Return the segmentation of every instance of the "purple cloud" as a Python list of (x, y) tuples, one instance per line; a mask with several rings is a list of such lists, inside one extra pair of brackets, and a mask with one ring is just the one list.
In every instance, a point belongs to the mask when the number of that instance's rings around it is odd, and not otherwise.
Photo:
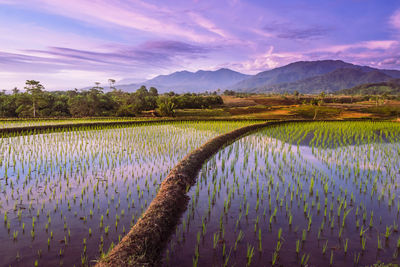
[(276, 35), (276, 37), (286, 39), (297, 39), (295, 40), (304, 39), (312, 39), (321, 38), (325, 36), (331, 32), (331, 29), (318, 25), (301, 27), (297, 27), (289, 23), (281, 23), (274, 21), (270, 23), (263, 27), (263, 30)]
[(93, 51), (63, 47), (50, 47), (46, 49), (26, 49), (17, 53), (0, 52), (0, 66), (4, 67), (3, 69), (8, 71), (33, 72), (47, 71), (52, 72), (59, 70), (70, 69), (75, 69), (97, 71), (106, 71), (109, 69), (118, 69), (123, 73), (129, 73), (133, 70), (139, 68), (147, 68), (151, 66), (161, 69), (172, 64), (176, 64), (175, 59), (183, 56), (191, 59), (202, 58), (206, 57), (208, 52), (212, 51), (213, 49), (203, 46), (186, 43), (167, 40), (159, 40), (157, 41), (149, 41), (137, 46), (128, 46), (120, 45), (112, 47), (107, 47), (106, 51)]
[(122, 63), (131, 65), (137, 63), (170, 63), (176, 55), (189, 55), (193, 56), (205, 54), (212, 49), (182, 42), (170, 41), (150, 41), (134, 47), (124, 46), (117, 46), (106, 52), (99, 52), (62, 47), (50, 47), (45, 50), (24, 50), (24, 52), (37, 54), (45, 56), (50, 56), (59, 58), (61, 61), (65, 60), (74, 60), (91, 63), (108, 64), (114, 65)]
[(148, 51), (146, 50), (164, 52), (176, 54), (187, 54), (185, 53), (194, 54), (202, 54), (211, 51), (211, 48), (208, 48), (204, 46), (194, 45), (182, 42), (169, 40), (165, 40), (167, 41), (150, 41), (146, 42), (140, 46), (138, 47), (143, 51)]

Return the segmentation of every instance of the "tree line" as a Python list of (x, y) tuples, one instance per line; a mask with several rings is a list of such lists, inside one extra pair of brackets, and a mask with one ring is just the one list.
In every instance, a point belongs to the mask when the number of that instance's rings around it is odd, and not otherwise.
[(0, 92), (0, 117), (77, 117), (100, 116), (118, 116), (122, 117), (135, 116), (139, 116), (146, 111), (154, 111), (153, 114), (163, 116), (173, 116), (175, 109), (187, 109), (210, 108), (223, 104), (222, 98), (215, 93), (210, 95), (194, 94), (176, 94), (172, 92), (160, 95), (155, 87), (151, 87), (148, 89), (144, 86), (131, 93), (116, 89), (113, 85), (115, 81), (110, 79), (110, 92), (105, 92), (98, 82), (95, 86), (87, 90), (50, 91), (46, 91), (44, 87), (39, 81), (31, 80), (27, 80), (23, 92), (15, 87), (10, 95), (4, 91)]

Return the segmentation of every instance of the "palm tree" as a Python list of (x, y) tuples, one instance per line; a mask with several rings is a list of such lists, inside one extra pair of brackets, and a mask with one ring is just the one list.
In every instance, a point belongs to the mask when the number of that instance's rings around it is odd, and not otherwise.
[(43, 93), (44, 88), (43, 84), (42, 86), (39, 81), (32, 80), (28, 80), (27, 79), (25, 88), (27, 92), (31, 95), (32, 99), (33, 113), (33, 117), (36, 117), (36, 112), (37, 104)]
[(115, 84), (116, 80), (114, 79), (108, 79), (110, 90), (111, 91), (113, 89), (115, 89)]

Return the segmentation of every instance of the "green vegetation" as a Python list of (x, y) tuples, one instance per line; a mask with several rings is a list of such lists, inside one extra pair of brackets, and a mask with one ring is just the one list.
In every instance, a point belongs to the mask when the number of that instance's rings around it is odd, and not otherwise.
[(323, 119), (332, 118), (336, 118), (340, 116), (341, 110), (337, 108), (331, 107), (322, 106), (314, 105), (302, 105), (302, 106), (295, 108), (291, 109), (291, 114), (297, 117), (308, 119), (316, 119), (325, 118)]
[(337, 92), (337, 94), (356, 95), (399, 95), (400, 93), (400, 79), (396, 79), (385, 82), (373, 83), (368, 83), (356, 86), (352, 88), (341, 90)]
[(377, 116), (384, 118), (393, 117), (393, 116), (400, 117), (400, 106), (395, 106), (381, 105), (383, 106), (378, 106), (370, 107), (363, 109), (366, 112), (371, 113)]
[(214, 95), (204, 95), (190, 94), (178, 95), (171, 93), (159, 96), (156, 88), (152, 87), (148, 90), (145, 86), (140, 87), (136, 92), (132, 93), (124, 92), (111, 87), (112, 91), (105, 93), (103, 88), (96, 84), (96, 86), (88, 90), (76, 90), (49, 92), (44, 90), (44, 86), (37, 81), (29, 80), (26, 83), (25, 92), (21, 92), (17, 89), (13, 90), (12, 94), (0, 93), (0, 117), (6, 117), (10, 118), (21, 117), (86, 117), (111, 116), (126, 117), (137, 116), (146, 111), (150, 111), (158, 109), (163, 116), (172, 116), (175, 108), (211, 108), (222, 104), (222, 100), (220, 96)]

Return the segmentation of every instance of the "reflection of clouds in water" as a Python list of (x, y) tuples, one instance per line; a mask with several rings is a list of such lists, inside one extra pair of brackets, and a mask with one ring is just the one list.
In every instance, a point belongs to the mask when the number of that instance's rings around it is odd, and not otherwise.
[[(395, 170), (399, 170), (398, 156), (400, 149), (400, 144), (398, 143), (393, 144), (387, 143), (382, 144), (376, 143), (377, 144), (356, 145), (346, 146), (345, 148), (329, 149), (321, 149), (319, 154), (316, 154), (318, 158), (325, 162), (325, 165), (330, 165), (334, 164), (342, 167), (342, 170), (348, 170), (354, 175), (354, 168), (358, 169), (360, 173), (360, 176), (364, 176), (371, 175), (373, 180), (377, 178), (376, 188), (378, 193), (389, 197), (388, 189), (391, 189), (392, 193), (396, 193), (395, 184), (400, 182), (400, 173)], [(393, 181), (390, 177), (394, 178)]]
[[(284, 152), (288, 153), (292, 152), (293, 159), (303, 163), (305, 168), (309, 167), (317, 170), (322, 174), (328, 174), (338, 170), (339, 167), (343, 175), (354, 175), (355, 170), (359, 171), (359, 175), (366, 176), (378, 177), (376, 186), (379, 194), (383, 190), (385, 190), (384, 194), (387, 195), (387, 188), (390, 187), (392, 191), (395, 191), (395, 183), (400, 182), (400, 171), (395, 171), (400, 169), (398, 158), (400, 154), (400, 143), (380, 143), (353, 145), (341, 146), (337, 148), (328, 148), (314, 147), (314, 151), (310, 146), (302, 146), (292, 145), (275, 138), (258, 134), (246, 137), (245, 142), (267, 146), (269, 151), (276, 154), (279, 159)], [(337, 181), (340, 183), (340, 177), (337, 177)], [(395, 180), (390, 180), (391, 176)]]
[[(296, 147), (298, 146), (290, 144), (282, 141), (278, 139), (263, 135), (259, 135), (255, 135), (247, 136), (244, 142), (249, 142), (259, 144), (268, 145), (268, 150), (279, 155), (284, 152), (288, 153), (292, 152), (296, 160), (300, 161), (304, 161), (308, 164), (311, 164), (313, 167), (325, 172), (329, 170), (329, 168), (323, 164), (323, 161), (317, 157), (312, 153), (312, 149), (308, 146), (302, 146)], [(300, 150), (300, 154), (298, 153)]]
[[(333, 162), (338, 165), (345, 165), (348, 163), (353, 166), (359, 161), (359, 166), (360, 170), (367, 171), (369, 170), (374, 171), (387, 171), (384, 167), (385, 163), (392, 163), (392, 161), (397, 159), (390, 158), (386, 154), (388, 150), (390, 154), (398, 154), (399, 150), (399, 144), (389, 144), (379, 144), (357, 145), (347, 146), (345, 151), (343, 148), (331, 149), (325, 149), (321, 150), (327, 161)], [(374, 158), (373, 154), (377, 154), (379, 157)], [(368, 159), (367, 154), (371, 155), (369, 161)], [(330, 154), (332, 156), (325, 156)]]

